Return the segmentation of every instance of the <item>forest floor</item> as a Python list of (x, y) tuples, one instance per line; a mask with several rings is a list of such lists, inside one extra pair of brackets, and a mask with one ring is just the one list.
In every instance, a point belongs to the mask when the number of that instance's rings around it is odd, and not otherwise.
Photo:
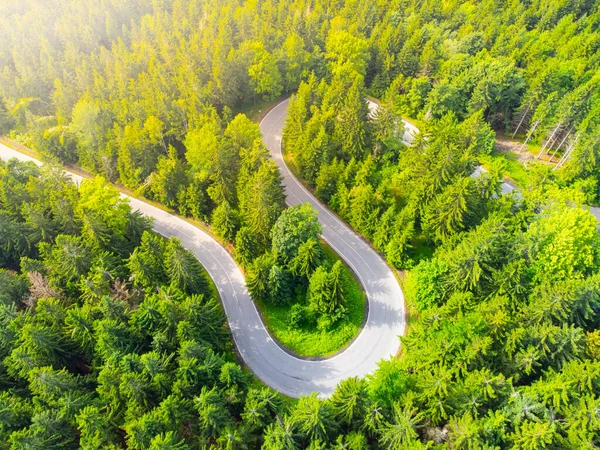
[(494, 162), (499, 161), (504, 164), (504, 172), (505, 180), (519, 188), (524, 188), (529, 182), (531, 174), (529, 167), (536, 163), (552, 166), (554, 166), (559, 159), (560, 155), (551, 158), (551, 154), (542, 154), (539, 159), (536, 159), (541, 150), (542, 146), (535, 144), (528, 144), (523, 147), (523, 140), (513, 138), (501, 132), (496, 131), (496, 138), (495, 147), (490, 155), (481, 155), (479, 158), (482, 165), (487, 169)]
[[(346, 319), (340, 319), (336, 324), (329, 328), (320, 328), (315, 318), (309, 317), (304, 325), (290, 328), (289, 319), (292, 305), (297, 304), (307, 306), (307, 291), (306, 286), (299, 286), (294, 293), (290, 304), (277, 306), (272, 304), (255, 301), (261, 313), (264, 322), (270, 334), (289, 352), (296, 356), (318, 359), (336, 354), (348, 346), (359, 333), (366, 317), (367, 309), (366, 296), (358, 280), (350, 269), (344, 264), (345, 281), (344, 285), (347, 314)], [(341, 258), (330, 247), (323, 243), (323, 247), (325, 258), (325, 265), (328, 270)]]

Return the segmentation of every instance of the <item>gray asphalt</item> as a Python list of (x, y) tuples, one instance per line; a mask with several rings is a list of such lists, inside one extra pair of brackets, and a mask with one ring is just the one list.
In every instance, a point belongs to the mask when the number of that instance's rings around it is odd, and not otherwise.
[[(153, 230), (165, 236), (174, 236), (180, 239), (185, 247), (194, 253), (214, 281), (220, 295), (238, 351), (252, 372), (266, 384), (284, 394), (293, 397), (317, 392), (321, 398), (330, 396), (339, 382), (348, 377), (365, 375), (373, 371), (381, 359), (395, 355), (399, 349), (400, 344), (398, 336), (404, 332), (403, 296), (399, 286), (391, 271), (380, 257), (354, 233), (321, 205), (292, 178), (279, 154), (274, 157), (283, 171), (290, 205), (310, 201), (317, 209), (324, 228), (324, 237), (340, 254), (356, 272), (367, 292), (369, 303), (369, 313), (364, 329), (348, 348), (335, 356), (321, 361), (310, 361), (297, 358), (285, 352), (268, 334), (257, 310), (248, 293), (243, 275), (231, 256), (220, 244), (204, 231), (177, 217), (147, 203), (122, 194), (129, 202), (131, 207), (154, 219)], [(287, 101), (267, 115), (261, 125), (267, 145), (276, 149), (280, 142)], [(0, 158), (7, 160), (13, 158), (42, 165), (39, 161), (0, 144)], [(69, 173), (73, 181), (80, 184), (82, 177)]]
[[(247, 291), (243, 274), (229, 253), (207, 233), (183, 220), (147, 203), (122, 194), (133, 208), (154, 219), (154, 230), (166, 237), (173, 236), (179, 238), (184, 246), (194, 253), (214, 281), (220, 295), (238, 351), (249, 368), (266, 384), (284, 394), (293, 397), (316, 392), (322, 397), (330, 396), (339, 382), (348, 377), (357, 376), (361, 377), (373, 371), (381, 359), (396, 355), (400, 347), (399, 336), (403, 334), (405, 326), (403, 293), (391, 270), (379, 255), (346, 225), (312, 196), (292, 175), (283, 161), (281, 150), (282, 131), (289, 102), (287, 99), (269, 112), (261, 123), (263, 138), (282, 174), (287, 195), (287, 202), (291, 205), (308, 202), (317, 210), (323, 229), (323, 238), (334, 248), (357, 275), (366, 291), (369, 305), (368, 317), (361, 333), (343, 352), (325, 360), (310, 361), (297, 358), (287, 353), (275, 343), (266, 330), (259, 314)], [(0, 144), (0, 158), (6, 160), (13, 158), (42, 165), (39, 161)], [(418, 129), (405, 121), (404, 143), (410, 144)], [(76, 184), (83, 180), (80, 176), (67, 172)], [(378, 107), (375, 103), (369, 101), (369, 107), (372, 111)], [(600, 210), (593, 208), (592, 212), (600, 219)], [(512, 186), (507, 186), (505, 191), (512, 190)]]
[(400, 347), (399, 335), (403, 334), (405, 326), (404, 305), (403, 293), (392, 271), (382, 258), (361, 238), (314, 197), (292, 174), (284, 162), (282, 151), (282, 132), (290, 100), (285, 100), (274, 108), (265, 116), (260, 125), (264, 141), (281, 172), (286, 192), (287, 204), (293, 205), (309, 202), (318, 213), (318, 218), (323, 228), (322, 237), (342, 258), (352, 269), (364, 287), (368, 300), (368, 315), (362, 331), (347, 349), (332, 358), (311, 364), (315, 379), (319, 379), (329, 392), (341, 379), (352, 376), (363, 376), (373, 371), (381, 359), (396, 355)]

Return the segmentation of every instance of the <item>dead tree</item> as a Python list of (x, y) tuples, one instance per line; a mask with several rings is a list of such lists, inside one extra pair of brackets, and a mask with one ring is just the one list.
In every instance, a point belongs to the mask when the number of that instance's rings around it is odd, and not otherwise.
[(578, 140), (578, 136), (576, 136), (569, 144), (565, 152), (559, 161), (553, 169), (553, 170), (557, 170), (558, 169), (564, 165), (571, 155), (576, 145)]
[[(549, 162), (552, 162), (553, 159), (556, 154), (562, 147), (569, 137), (574, 127), (574, 124), (569, 130), (553, 153), (552, 154), (549, 160)], [(548, 152), (549, 153), (550, 149)]]
[(536, 159), (539, 159), (548, 145), (554, 138), (556, 134), (560, 129), (562, 125), (561, 121), (559, 123), (554, 129), (548, 140), (547, 139), (540, 151), (536, 157)]
[(521, 126), (527, 118), (528, 117), (532, 107), (532, 102), (530, 102), (527, 106), (526, 110), (520, 114), (520, 118), (512, 137), (514, 139), (518, 132)]
[(521, 146), (518, 151), (520, 152), (521, 151), (525, 148), (528, 142), (531, 138), (533, 135), (539, 124), (539, 121), (536, 121), (533, 125), (526, 138), (524, 142)]

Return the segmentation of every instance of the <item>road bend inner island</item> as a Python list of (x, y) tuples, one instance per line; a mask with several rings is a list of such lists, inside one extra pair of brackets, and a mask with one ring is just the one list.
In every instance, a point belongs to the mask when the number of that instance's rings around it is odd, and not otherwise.
[[(313, 360), (299, 358), (285, 351), (269, 334), (247, 290), (243, 274), (232, 257), (216, 240), (203, 230), (180, 218), (141, 200), (122, 194), (134, 209), (153, 219), (153, 230), (166, 237), (173, 236), (181, 240), (182, 244), (196, 256), (216, 285), (239, 353), (250, 370), (264, 383), (283, 394), (292, 397), (297, 397), (315, 392), (322, 398), (330, 397), (339, 382), (350, 377), (362, 377), (374, 371), (379, 361), (397, 354), (400, 347), (399, 336), (404, 333), (405, 322), (403, 293), (393, 272), (376, 251), (314, 197), (293, 175), (285, 163), (282, 151), (282, 136), (289, 100), (285, 100), (269, 111), (260, 123), (264, 141), (281, 172), (289, 206), (309, 202), (316, 210), (323, 229), (322, 237), (341, 257), (358, 277), (367, 295), (368, 307), (367, 316), (362, 329), (356, 338), (342, 351), (328, 358)], [(43, 164), (38, 160), (0, 144), (0, 158), (7, 160), (11, 158)], [(404, 140), (410, 143), (412, 130), (407, 126)], [(82, 179), (79, 175), (68, 173), (75, 183), (80, 183)], [(369, 107), (373, 110), (377, 106), (370, 102)]]

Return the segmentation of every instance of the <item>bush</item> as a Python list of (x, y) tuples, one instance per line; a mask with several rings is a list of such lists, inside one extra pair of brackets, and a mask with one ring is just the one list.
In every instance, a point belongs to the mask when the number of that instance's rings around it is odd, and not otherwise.
[(344, 306), (340, 305), (336, 309), (333, 313), (329, 314), (322, 314), (318, 317), (317, 322), (317, 328), (323, 331), (328, 331), (334, 328), (338, 322), (342, 321), (347, 318), (347, 311)]
[(434, 306), (439, 306), (444, 296), (444, 291), (442, 283), (442, 276), (447, 270), (446, 264), (436, 258), (429, 260), (423, 261), (410, 271), (405, 286), (406, 293), (415, 303), (419, 312)]
[(288, 326), (290, 330), (295, 330), (300, 328), (306, 324), (308, 316), (307, 312), (305, 307), (299, 304), (294, 304), (291, 308), (288, 317)]

